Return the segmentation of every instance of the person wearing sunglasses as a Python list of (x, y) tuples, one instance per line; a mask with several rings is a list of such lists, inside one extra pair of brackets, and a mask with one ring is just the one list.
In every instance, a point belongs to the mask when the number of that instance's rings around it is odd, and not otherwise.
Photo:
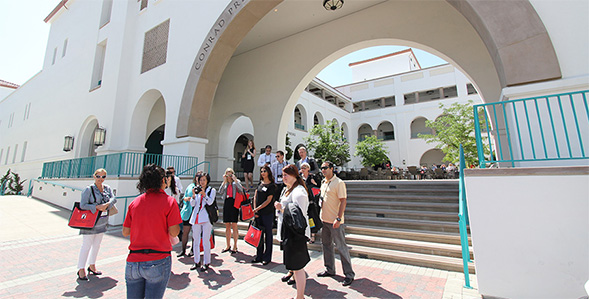
[(317, 274), (320, 277), (335, 276), (335, 258), (334, 243), (338, 250), (345, 278), (342, 284), (344, 287), (352, 284), (355, 274), (352, 268), (351, 260), (349, 250), (345, 240), (344, 221), (344, 213), (347, 201), (347, 192), (345, 183), (334, 174), (334, 163), (327, 161), (321, 164), (321, 171), (324, 175), (324, 179), (321, 185), (321, 191), (320, 196), (322, 202), (320, 215), (323, 225), (321, 237), (323, 257), (325, 267), (324, 271)]
[(102, 212), (95, 226), (91, 229), (81, 229), (79, 233), (83, 236), (82, 245), (79, 253), (77, 277), (81, 280), (88, 280), (86, 273), (86, 265), (88, 264), (87, 271), (93, 275), (100, 275), (103, 273), (96, 269), (96, 261), (101, 242), (105, 232), (107, 231), (109, 211), (108, 210), (112, 208), (116, 202), (111, 186), (104, 184), (107, 174), (106, 170), (101, 168), (96, 170), (93, 175), (94, 179), (94, 183), (86, 187), (81, 196), (80, 208), (84, 210), (89, 210), (93, 213)]
[(261, 263), (264, 265), (271, 263), (273, 243), (273, 225), (275, 209), (273, 204), (275, 191), (274, 179), (269, 166), (266, 165), (261, 167), (260, 172), (260, 183), (254, 194), (253, 206), (254, 208), (256, 227), (260, 228), (262, 232), (259, 245), (258, 244), (256, 255), (252, 261), (252, 263)]

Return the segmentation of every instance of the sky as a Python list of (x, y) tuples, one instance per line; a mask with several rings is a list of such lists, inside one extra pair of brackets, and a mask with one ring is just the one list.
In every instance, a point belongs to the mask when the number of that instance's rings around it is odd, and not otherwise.
[[(61, 0), (0, 0), (0, 79), (13, 83), (21, 85), (39, 72), (42, 68), (50, 26), (43, 21)], [(364, 49), (347, 55), (337, 60), (318, 74), (318, 78), (332, 86), (341, 86), (352, 82), (352, 72), (347, 64), (407, 49), (407, 47), (399, 46), (379, 46)], [(421, 66), (425, 68), (446, 63), (445, 61), (427, 52), (413, 48), (415, 54)]]

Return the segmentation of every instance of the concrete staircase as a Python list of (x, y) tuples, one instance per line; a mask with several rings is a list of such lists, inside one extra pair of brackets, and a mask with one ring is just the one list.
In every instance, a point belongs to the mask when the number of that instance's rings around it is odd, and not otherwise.
[[(458, 223), (458, 180), (432, 181), (390, 181), (347, 181), (348, 198), (345, 216), (346, 230), (346, 240), (352, 256), (402, 263), (412, 265), (462, 272), (461, 250)], [(215, 226), (215, 236), (225, 237), (224, 225), (219, 221)], [(238, 226), (242, 238), (245, 234), (249, 223), (240, 222)], [(308, 245), (311, 250), (321, 250), (319, 233), (316, 243)], [(469, 263), (469, 272), (474, 274), (474, 263)], [(218, 196), (217, 202), (221, 213), (223, 204)], [(221, 183), (212, 183), (214, 187)], [(470, 248), (471, 260), (473, 258)]]

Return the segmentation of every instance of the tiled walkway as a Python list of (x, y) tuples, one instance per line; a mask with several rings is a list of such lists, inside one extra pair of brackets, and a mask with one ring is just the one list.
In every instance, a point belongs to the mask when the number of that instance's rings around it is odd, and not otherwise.
[[(67, 227), (68, 211), (37, 200), (18, 196), (2, 196), (0, 202), (0, 298), (49, 298), (62, 297), (85, 298), (125, 298), (124, 267), (129, 240), (121, 236), (120, 227), (112, 229), (105, 235), (100, 251), (97, 266), (105, 274), (101, 276), (91, 276), (89, 281), (76, 281), (76, 266), (81, 239), (76, 230)], [(459, 273), (358, 258), (351, 259), (357, 278), (351, 286), (344, 287), (340, 284), (343, 279), (340, 262), (336, 260), (338, 277), (320, 278), (315, 275), (323, 269), (321, 252), (311, 251), (311, 262), (305, 267), (308, 277), (305, 295), (310, 298), (479, 298), (477, 290), (463, 288), (464, 276)], [(282, 263), (282, 253), (275, 245), (272, 263), (266, 266), (248, 264), (256, 250), (240, 240), (238, 254), (220, 253), (220, 249), (225, 247), (225, 239), (217, 236), (210, 271), (203, 273), (189, 270), (193, 260), (186, 258), (173, 258), (172, 275), (165, 294), (165, 298), (290, 298), (296, 294), (295, 288), (279, 281), (286, 271)], [(476, 277), (471, 275), (471, 285), (476, 286)]]

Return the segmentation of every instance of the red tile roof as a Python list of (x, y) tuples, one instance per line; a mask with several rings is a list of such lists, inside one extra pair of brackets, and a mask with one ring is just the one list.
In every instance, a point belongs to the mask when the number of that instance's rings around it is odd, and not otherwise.
[(20, 87), (20, 85), (3, 80), (0, 79), (0, 87), (4, 87), (9, 88), (16, 89)]
[(44, 20), (45, 23), (49, 22), (54, 15), (63, 7), (68, 8), (64, 5), (70, 0), (62, 0), (51, 12)]

